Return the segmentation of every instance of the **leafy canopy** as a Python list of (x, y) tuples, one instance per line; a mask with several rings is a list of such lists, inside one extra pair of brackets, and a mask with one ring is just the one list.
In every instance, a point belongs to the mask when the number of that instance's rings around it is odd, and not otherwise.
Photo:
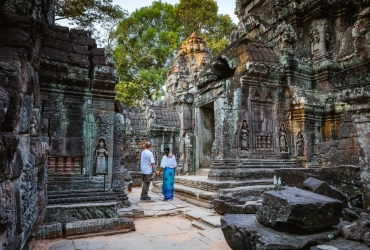
[(151, 6), (141, 8), (130, 14), (131, 15), (120, 22), (114, 34), (117, 41), (117, 45), (114, 52), (117, 71), (121, 81), (116, 87), (117, 94), (115, 98), (127, 105), (137, 105), (142, 98), (147, 98), (152, 100), (160, 98), (163, 94), (163, 88), (169, 68), (177, 50), (185, 39), (195, 30), (206, 41), (208, 46), (215, 55), (220, 52), (228, 45), (228, 37), (234, 25), (228, 15), (217, 15), (218, 8), (217, 3), (213, 0), (180, 0), (179, 4), (173, 5), (159, 1), (154, 1)]
[(100, 24), (105, 22), (109, 19), (121, 19), (125, 16), (125, 11), (121, 7), (117, 5), (112, 5), (113, 0), (55, 0), (55, 12), (57, 17), (56, 20), (64, 19), (68, 19), (71, 25), (75, 25), (79, 27), (86, 28), (94, 24)]

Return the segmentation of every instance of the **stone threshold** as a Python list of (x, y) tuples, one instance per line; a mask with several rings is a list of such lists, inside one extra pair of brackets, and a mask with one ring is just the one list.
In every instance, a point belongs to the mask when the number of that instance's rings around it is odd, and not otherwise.
[(269, 178), (265, 179), (251, 180), (239, 180), (241, 181), (233, 180), (225, 181), (209, 180), (207, 176), (175, 176), (175, 184), (180, 184), (189, 187), (199, 189), (210, 192), (216, 192), (221, 189), (228, 189), (232, 188), (252, 186), (261, 185), (273, 185), (273, 179)]

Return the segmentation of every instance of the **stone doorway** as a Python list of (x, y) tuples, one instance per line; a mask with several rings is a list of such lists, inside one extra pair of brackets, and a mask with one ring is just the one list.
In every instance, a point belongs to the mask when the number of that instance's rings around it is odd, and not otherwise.
[(200, 163), (199, 168), (210, 168), (212, 161), (212, 149), (213, 143), (215, 139), (215, 129), (214, 108), (214, 102), (207, 104), (200, 107), (199, 132), (199, 139), (200, 143), (199, 154)]
[(251, 109), (251, 115), (252, 125), (251, 127), (252, 143), (251, 147), (252, 151), (252, 158), (269, 158), (269, 156), (275, 156), (274, 148), (275, 146), (275, 140), (273, 118), (273, 108), (272, 104), (263, 102), (252, 102)]

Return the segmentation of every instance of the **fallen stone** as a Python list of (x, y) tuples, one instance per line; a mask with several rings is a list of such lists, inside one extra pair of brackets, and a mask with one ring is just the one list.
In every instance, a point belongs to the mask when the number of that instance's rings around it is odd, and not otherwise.
[(341, 218), (346, 221), (352, 222), (357, 220), (361, 218), (360, 217), (356, 212), (349, 208), (345, 208), (345, 210), (344, 208), (342, 212), (342, 216)]
[(345, 194), (348, 199), (356, 197), (361, 190), (360, 167), (356, 166), (348, 165), (343, 165), (343, 166), (315, 169), (305, 168), (275, 169), (276, 178), (281, 180), (281, 184), (284, 186), (288, 186), (292, 187), (303, 188), (303, 182), (311, 177), (324, 181), (331, 185), (335, 187)]
[(324, 244), (312, 247), (311, 248), (310, 250), (361, 250), (368, 249), (368, 248), (365, 244), (356, 242), (354, 241), (347, 240), (342, 238), (339, 238)]
[(361, 242), (363, 242), (369, 246), (370, 246), (370, 215), (368, 214), (362, 213), (360, 219), (354, 222), (349, 225), (343, 227), (342, 230), (342, 236), (346, 239)]
[(264, 192), (273, 188), (273, 186), (268, 186), (264, 187), (258, 187), (254, 188), (252, 187), (238, 188), (232, 189), (220, 190), (219, 198), (214, 200), (214, 210), (219, 213), (222, 214), (228, 213), (233, 214), (255, 214), (262, 204), (262, 196)]
[(345, 195), (339, 190), (333, 186), (330, 185), (323, 181), (310, 177), (312, 178), (308, 178), (303, 184), (303, 187), (308, 190), (313, 192), (319, 194), (335, 199), (342, 201), (343, 205), (343, 209), (344, 208), (348, 207), (348, 201)]
[(237, 215), (229, 214), (221, 218), (221, 228), (227, 242), (231, 249), (238, 250), (247, 250), (254, 249), (258, 250), (285, 249), (307, 249), (311, 246), (322, 244), (340, 236), (340, 229), (343, 225), (347, 225), (349, 222), (343, 222), (326, 230), (315, 233), (301, 235), (278, 231), (265, 226), (261, 224), (256, 220), (256, 216), (251, 214), (242, 215), (242, 214)]
[(285, 187), (284, 190), (278, 191), (270, 191), (264, 193), (264, 200), (260, 209), (257, 213), (257, 218), (260, 223), (277, 230), (285, 231), (295, 233), (304, 233), (313, 232), (330, 227), (339, 223), (342, 210), (342, 202), (328, 197), (324, 196), (300, 189), (295, 188)]

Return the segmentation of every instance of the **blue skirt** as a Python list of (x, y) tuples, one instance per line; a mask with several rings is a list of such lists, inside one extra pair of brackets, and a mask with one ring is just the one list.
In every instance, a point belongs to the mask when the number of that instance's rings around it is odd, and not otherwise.
[(166, 167), (163, 172), (163, 176), (162, 191), (163, 196), (164, 194), (164, 199), (173, 199), (174, 193), (174, 168), (170, 168)]

